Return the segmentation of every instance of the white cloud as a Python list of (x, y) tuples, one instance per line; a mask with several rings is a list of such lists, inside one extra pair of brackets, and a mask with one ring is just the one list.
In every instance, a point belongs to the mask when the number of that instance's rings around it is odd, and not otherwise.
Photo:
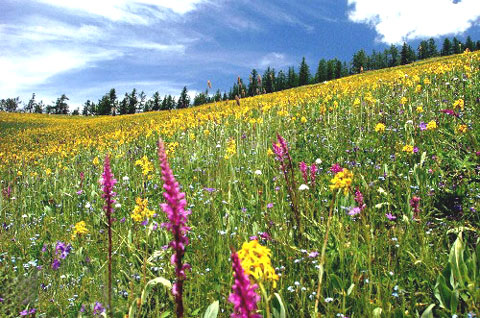
[(16, 96), (24, 92), (30, 88), (43, 83), (53, 76), (63, 72), (94, 65), (95, 61), (111, 59), (118, 56), (117, 52), (106, 50), (97, 50), (94, 52), (88, 52), (80, 50), (66, 50), (51, 48), (53, 49), (42, 50), (42, 52), (36, 51), (21, 56), (13, 57), (0, 57), (0, 68), (2, 72), (0, 79), (0, 96)]
[(450, 34), (456, 34), (464, 32), (479, 21), (480, 15), (480, 7), (479, 0), (465, 0), (455, 3), (451, 0), (405, 0), (401, 1), (395, 0), (348, 0), (348, 4), (352, 7), (348, 14), (349, 19), (354, 22), (361, 23), (367, 23), (374, 27), (379, 36), (379, 40), (386, 43), (399, 43), (412, 39), (434, 37)]
[(272, 52), (262, 57), (259, 64), (260, 67), (263, 68), (270, 66), (271, 67), (281, 67), (286, 65), (289, 64), (284, 54), (275, 52)]
[(132, 24), (149, 24), (154, 19), (165, 19), (169, 11), (181, 15), (185, 14), (195, 9), (198, 4), (207, 0), (84, 0), (80, 1), (76, 0), (33, 0), (35, 1), (62, 8), (81, 14), (93, 15), (100, 16), (115, 22), (124, 22)]

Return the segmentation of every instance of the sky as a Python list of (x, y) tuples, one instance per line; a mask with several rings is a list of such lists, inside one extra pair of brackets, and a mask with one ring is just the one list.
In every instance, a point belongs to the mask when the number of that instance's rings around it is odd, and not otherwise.
[(87, 99), (96, 101), (114, 87), (119, 97), (135, 88), (150, 96), (154, 93), (178, 95), (185, 85), (192, 95), (207, 88), (207, 80), (211, 81), (214, 90), (228, 91), (239, 75), (245, 80), (253, 67), (262, 72), (268, 65), (278, 70), (298, 65), (304, 56), (313, 74), (319, 60), (334, 58), (349, 61), (354, 53), (363, 48), (369, 53), (373, 50), (382, 50), (392, 44), (401, 45), (405, 40), (417, 49), (419, 41), (433, 37), (441, 47), (442, 38), (456, 36), (463, 41), (468, 34), (475, 40), (480, 40), (480, 0), (274, 0), (0, 0), (0, 98), (17, 97), (27, 103), (33, 93), (48, 105), (65, 93), (69, 98), (70, 109), (80, 108)]

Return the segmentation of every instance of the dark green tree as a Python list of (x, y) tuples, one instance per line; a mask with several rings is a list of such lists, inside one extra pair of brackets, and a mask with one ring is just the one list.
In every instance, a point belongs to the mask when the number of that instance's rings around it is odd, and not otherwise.
[(280, 70), (277, 74), (275, 83), (275, 87), (276, 91), (280, 91), (286, 89), (287, 87), (287, 78), (283, 70)]
[(360, 51), (356, 52), (353, 56), (352, 63), (352, 67), (353, 73), (360, 73), (362, 69), (364, 69), (367, 65), (367, 56), (364, 50), (362, 48)]
[(128, 97), (127, 113), (130, 114), (135, 114), (138, 106), (138, 99), (136, 89), (134, 88), (131, 93)]
[(427, 46), (427, 54), (429, 58), (438, 56), (438, 52), (435, 40), (432, 38), (431, 37), (428, 41)]
[(287, 88), (291, 88), (296, 87), (298, 86), (298, 82), (297, 75), (295, 71), (294, 67), (289, 67), (287, 75)]
[(54, 113), (57, 114), (62, 114), (67, 115), (69, 112), (69, 107), (66, 101), (70, 99), (64, 94), (62, 94), (57, 100), (54, 107)]
[(335, 60), (332, 59), (327, 61), (327, 80), (331, 80), (335, 78), (335, 69), (336, 65)]
[(249, 77), (248, 94), (248, 96), (254, 96), (260, 92), (258, 91), (259, 87), (257, 78), (258, 76), (258, 72), (255, 70), (257, 69), (253, 69)]
[(43, 113), (44, 108), (44, 104), (43, 101), (39, 101), (41, 102), (35, 104), (33, 112), (35, 113), (39, 113), (39, 114)]
[(301, 62), (300, 65), (298, 80), (298, 84), (299, 86), (306, 85), (310, 83), (310, 72), (308, 64), (306, 62), (305, 57), (303, 57)]
[(465, 44), (465, 49), (467, 49), (468, 48), (471, 52), (475, 50), (475, 44), (472, 40), (470, 36), (467, 36)]
[(389, 49), (389, 57), (388, 66), (391, 67), (399, 65), (399, 57), (398, 48), (393, 44), (392, 44)]
[(112, 104), (110, 98), (110, 96), (107, 92), (98, 102), (96, 111), (96, 115), (111, 115), (112, 111)]
[(128, 93), (125, 93), (124, 98), (120, 101), (119, 106), (119, 114), (121, 115), (128, 114), (129, 106), (129, 97)]
[(342, 77), (342, 62), (340, 60), (336, 59), (334, 60), (336, 60), (335, 71), (335, 78), (337, 79)]
[(0, 110), (2, 110), (8, 112), (16, 112), (19, 107), (21, 103), (20, 98), (18, 97), (14, 98), (9, 98), (0, 100)]
[(327, 63), (325, 59), (321, 59), (319, 62), (315, 76), (315, 82), (318, 83), (323, 82), (327, 80)]
[(266, 92), (266, 93), (270, 93), (274, 92), (275, 80), (275, 70), (270, 68), (268, 66), (264, 73), (262, 78), (263, 86)]
[(451, 54), (452, 54), (452, 45), (451, 41), (447, 38), (445, 38), (443, 42), (441, 53), (442, 56), (447, 56)]
[(190, 98), (188, 94), (188, 91), (186, 86), (185, 85), (181, 92), (177, 103), (177, 108), (179, 109), (188, 108), (190, 104)]
[(152, 97), (149, 109), (153, 111), (157, 111), (160, 110), (162, 105), (161, 106), (162, 101), (160, 95), (158, 91), (156, 91), (152, 96)]
[(454, 54), (458, 54), (463, 52), (463, 46), (461, 42), (455, 37), (454, 37), (452, 41), (452, 53)]

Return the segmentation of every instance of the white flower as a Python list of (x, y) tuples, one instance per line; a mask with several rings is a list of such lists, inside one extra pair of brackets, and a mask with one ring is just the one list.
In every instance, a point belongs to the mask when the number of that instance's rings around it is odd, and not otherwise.
[(262, 171), (260, 170), (256, 170), (254, 173), (257, 175), (262, 175)]
[(301, 186), (300, 184), (299, 190), (302, 191), (310, 189), (309, 188), (307, 185), (303, 184)]
[(116, 209), (121, 208), (121, 204), (120, 203), (116, 203), (115, 206), (115, 208), (118, 208)]
[(129, 181), (129, 177), (127, 176), (125, 176), (121, 179), (124, 181)]
[(85, 205), (85, 208), (88, 209), (92, 206), (91, 205), (88, 201)]
[(318, 157), (315, 161), (316, 164), (320, 165), (322, 162), (323, 161), (319, 158)]

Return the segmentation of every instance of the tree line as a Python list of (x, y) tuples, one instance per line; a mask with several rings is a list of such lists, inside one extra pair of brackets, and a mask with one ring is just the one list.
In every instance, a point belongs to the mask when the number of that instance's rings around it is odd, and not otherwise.
[[(304, 57), (300, 63), (298, 74), (293, 66), (289, 67), (286, 71), (282, 70), (277, 71), (273, 68), (269, 67), (261, 74), (254, 68), (249, 75), (247, 86), (240, 75), (227, 93), (219, 90), (210, 95), (211, 83), (207, 81), (207, 90), (197, 93), (191, 101), (186, 85), (182, 90), (178, 98), (169, 94), (162, 97), (157, 90), (148, 100), (144, 91), (138, 93), (135, 88), (121, 98), (117, 97), (116, 90), (113, 88), (96, 102), (88, 100), (84, 103), (81, 114), (85, 116), (94, 115), (121, 115), (152, 111), (179, 109), (220, 101), (231, 100), (279, 91), (304, 85), (319, 83), (367, 71), (408, 64), (416, 61), (439, 56), (445, 56), (462, 53), (467, 49), (471, 51), (480, 50), (480, 41), (474, 42), (469, 35), (464, 44), (454, 36), (452, 40), (445, 38), (440, 49), (433, 38), (421, 41), (416, 50), (405, 42), (399, 47), (393, 44), (382, 52), (373, 50), (369, 56), (363, 49), (356, 52), (349, 63), (336, 58), (328, 60), (321, 58), (313, 74)], [(20, 111), (34, 113), (61, 114), (70, 114), (67, 95), (63, 95), (50, 105), (45, 105), (43, 101), (37, 102), (34, 92), (31, 98), (27, 103), (22, 103), (19, 97), (0, 100), (0, 111), (15, 112)], [(80, 115), (80, 109), (74, 109), (71, 115)]]

